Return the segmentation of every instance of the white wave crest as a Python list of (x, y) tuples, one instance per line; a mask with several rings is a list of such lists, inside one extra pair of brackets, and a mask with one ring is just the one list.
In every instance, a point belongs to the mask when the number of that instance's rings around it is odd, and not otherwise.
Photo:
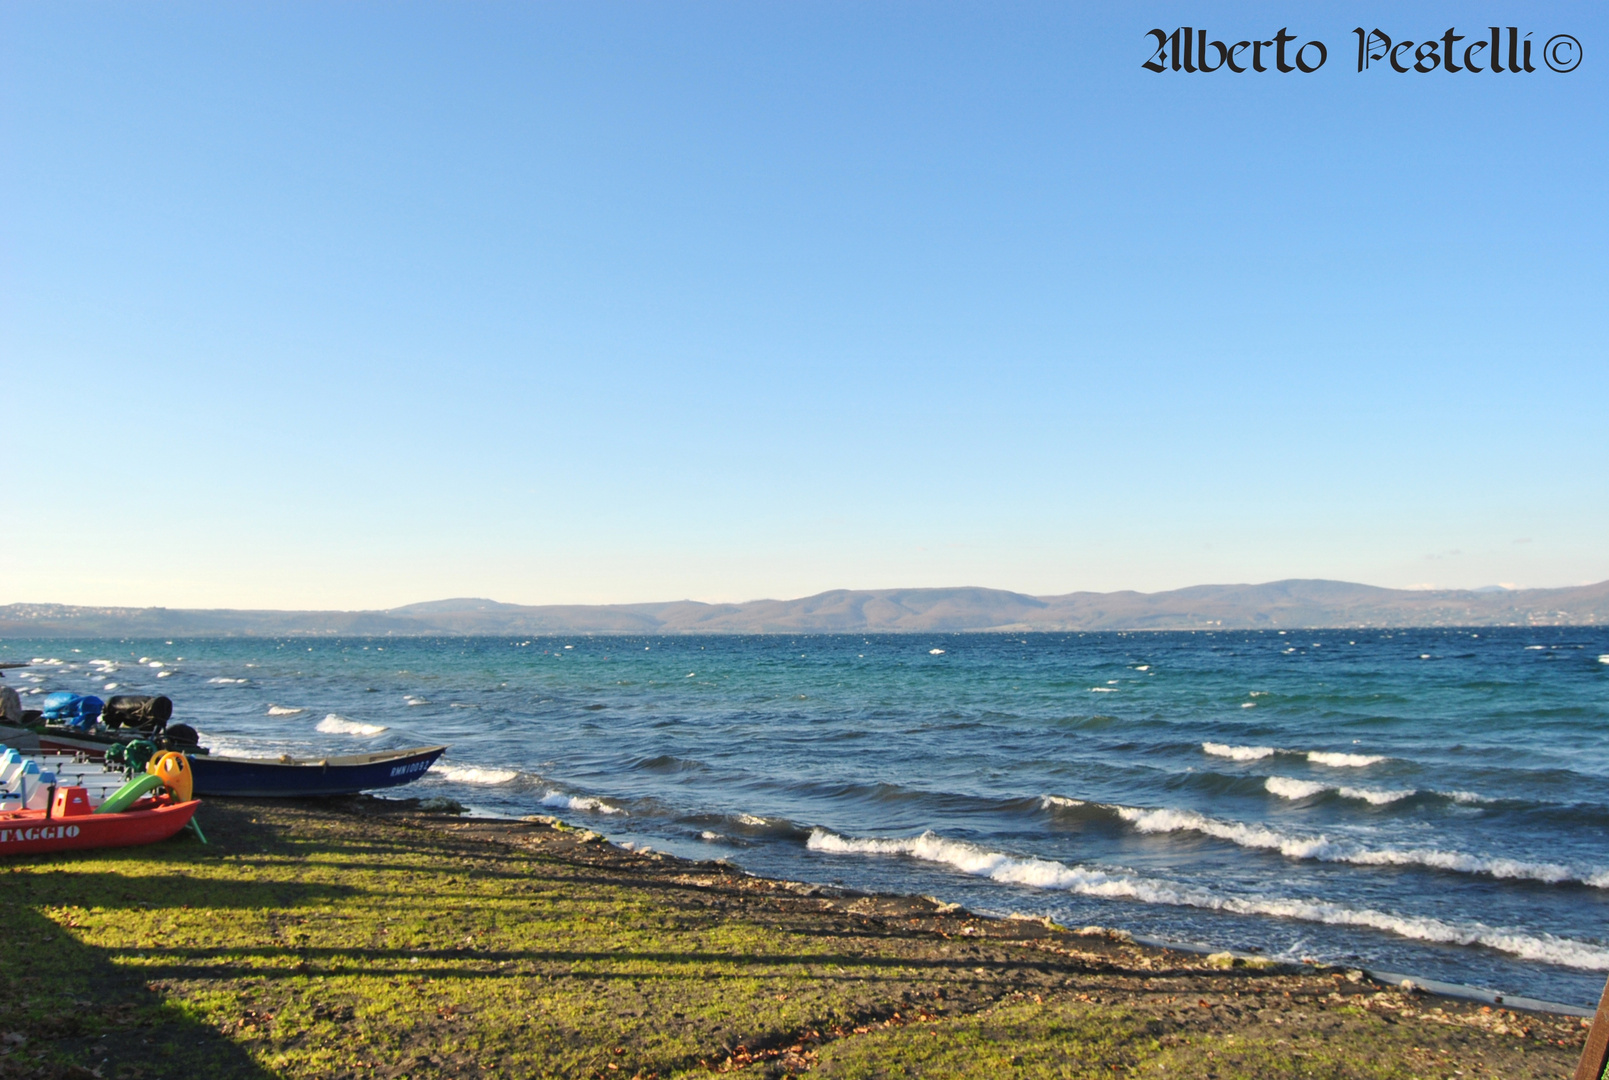
[(1048, 810), (1053, 807), (1070, 808), (1086, 805), (1084, 801), (1068, 797), (1055, 795), (1043, 795), (1041, 799), (1041, 807)]
[(1117, 687), (1091, 687), (1089, 692), (1106, 693), (1119, 692)]
[(235, 684), (246, 684), (249, 680), (245, 678), (216, 677), (208, 680), (210, 684), (222, 685)]
[(541, 800), (543, 805), (565, 809), (614, 815), (627, 815), (623, 808), (613, 806), (595, 797), (567, 795), (556, 790), (549, 790)]
[(449, 764), (438, 761), (428, 771), (448, 781), (460, 783), (491, 785), (506, 783), (516, 778), (519, 773), (515, 770), (508, 770)]
[(1598, 657), (1598, 662), (1604, 664), (1609, 664), (1609, 654), (1603, 654)]
[(261, 743), (257, 740), (250, 740), (246, 742), (236, 742), (223, 738), (208, 735), (201, 731), (200, 736), (203, 743), (208, 746), (210, 755), (215, 757), (232, 758), (261, 758), (277, 754), (279, 750)]
[(1483, 796), (1478, 793), (1460, 790), (1438, 791), (1437, 794), (1450, 800), (1455, 803), (1463, 805), (1477, 805), (1494, 803), (1496, 800)]
[(1228, 758), (1238, 761), (1252, 761), (1271, 756), (1276, 753), (1275, 748), (1266, 746), (1235, 746), (1213, 742), (1203, 742), (1202, 747), (1207, 754)]
[(1386, 790), (1327, 785), (1319, 782), (1281, 777), (1269, 777), (1265, 782), (1265, 788), (1271, 793), (1286, 799), (1297, 800), (1332, 791), (1344, 798), (1356, 799), (1376, 805), (1386, 805), (1417, 794), (1415, 789), (1390, 789)]
[(1307, 760), (1312, 763), (1336, 768), (1347, 767), (1368, 767), (1386, 760), (1386, 756), (1317, 751), (1312, 751), (1307, 754)]
[(305, 708), (280, 706), (272, 703), (268, 706), (267, 715), (272, 716), (290, 716), (299, 715), (307, 710)]
[(1115, 807), (1118, 816), (1143, 833), (1194, 832), (1249, 848), (1275, 851), (1289, 858), (1379, 866), (1417, 866), (1438, 870), (1513, 879), (1532, 880), (1550, 884), (1577, 882), (1599, 887), (1609, 887), (1609, 869), (1582, 871), (1560, 864), (1487, 857), (1437, 849), (1394, 848), (1372, 849), (1351, 841), (1332, 839), (1322, 834), (1308, 836), (1288, 834), (1266, 826), (1214, 819), (1193, 811)]
[(316, 730), (322, 733), (356, 735), (364, 736), (377, 734), (387, 730), (386, 726), (354, 722), (331, 712), (316, 725)]
[(1297, 800), (1320, 794), (1328, 789), (1326, 785), (1317, 782), (1281, 777), (1269, 777), (1265, 782), (1266, 791), (1286, 799)]
[(1061, 890), (1098, 897), (1271, 916), (1338, 925), (1363, 926), (1415, 940), (1488, 947), (1527, 959), (1587, 970), (1609, 970), (1609, 948), (1546, 934), (1531, 934), (1474, 923), (1459, 924), (1427, 917), (1403, 916), (1371, 909), (1357, 909), (1325, 901), (1272, 897), (1233, 897), (1147, 878), (1032, 857), (1011, 856), (928, 832), (912, 838), (852, 838), (816, 827), (806, 843), (810, 849), (832, 854), (901, 855), (950, 866), (963, 872), (1005, 884)]
[(420, 697), (412, 695), (408, 695), (404, 697), (404, 702), (410, 706), (419, 706), (430, 705), (429, 701)]

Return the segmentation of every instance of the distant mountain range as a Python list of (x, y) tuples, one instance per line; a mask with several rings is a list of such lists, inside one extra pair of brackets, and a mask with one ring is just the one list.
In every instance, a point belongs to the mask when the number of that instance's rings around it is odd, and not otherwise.
[(831, 591), (802, 599), (713, 604), (689, 601), (616, 605), (515, 605), (480, 599), (439, 600), (380, 611), (302, 611), (91, 607), (44, 604), (0, 605), (0, 639), (50, 637), (136, 637), (401, 635), (414, 636), (600, 634), (733, 634), (1329, 628), (1609, 624), (1609, 582), (1559, 589), (1397, 590), (1323, 580), (1291, 580), (1255, 585), (1206, 585), (1150, 594), (1128, 591), (1039, 597), (979, 587)]

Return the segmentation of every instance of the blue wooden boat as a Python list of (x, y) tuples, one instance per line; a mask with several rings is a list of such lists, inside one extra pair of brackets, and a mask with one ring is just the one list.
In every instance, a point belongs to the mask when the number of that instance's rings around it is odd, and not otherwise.
[(254, 797), (300, 797), (345, 795), (406, 784), (421, 777), (448, 747), (436, 746), (310, 760), (283, 755), (275, 759), (251, 759), (198, 754), (189, 755), (195, 795)]

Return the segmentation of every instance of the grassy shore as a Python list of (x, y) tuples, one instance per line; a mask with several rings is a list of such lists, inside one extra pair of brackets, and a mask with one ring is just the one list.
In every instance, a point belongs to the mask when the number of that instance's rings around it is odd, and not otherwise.
[(547, 824), (481, 822), (426, 815), (403, 805), (358, 799), (327, 805), (208, 801), (201, 814), (211, 845), (183, 839), (146, 848), (16, 860), (1, 865), (0, 1077), (672, 1077), (718, 1071), (758, 1077), (805, 1071), (826, 1077), (1196, 1077), (1268, 1080), (1287, 1077), (1567, 1077), (1586, 1033), (1579, 1019), (1519, 1014), (1398, 992), (1332, 971), (1260, 969), (1134, 945), (1120, 934), (980, 918), (918, 898), (874, 897), (746, 877), (728, 867), (623, 852), (589, 833)]

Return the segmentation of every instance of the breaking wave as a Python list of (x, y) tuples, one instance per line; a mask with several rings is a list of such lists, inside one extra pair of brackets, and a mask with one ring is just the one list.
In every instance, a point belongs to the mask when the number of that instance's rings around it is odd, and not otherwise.
[(1141, 833), (1193, 832), (1249, 848), (1273, 851), (1290, 858), (1373, 866), (1419, 866), (1429, 869), (1555, 884), (1568, 883), (1584, 884), (1597, 888), (1609, 888), (1609, 869), (1583, 871), (1560, 864), (1478, 856), (1455, 851), (1419, 848), (1390, 848), (1372, 849), (1352, 841), (1332, 839), (1322, 834), (1307, 836), (1289, 834), (1266, 826), (1219, 820), (1188, 810), (1115, 807), (1117, 815)]
[(1275, 755), (1275, 748), (1266, 746), (1235, 746), (1212, 742), (1205, 742), (1201, 744), (1206, 753), (1239, 761), (1252, 761)]
[(1281, 777), (1269, 777), (1265, 782), (1265, 788), (1269, 793), (1291, 800), (1300, 800), (1327, 793), (1333, 793), (1343, 798), (1365, 801), (1373, 805), (1387, 805), (1417, 795), (1418, 791), (1414, 789), (1390, 789), (1386, 790), (1327, 785), (1320, 782)]
[(315, 726), (317, 731), (329, 734), (341, 734), (367, 736), (377, 734), (389, 730), (386, 726), (354, 722), (331, 712)]
[(274, 704), (269, 704), (267, 711), (267, 715), (281, 717), (299, 715), (305, 712), (306, 708), (281, 706)]
[(594, 797), (571, 795), (555, 790), (549, 790), (541, 800), (542, 805), (552, 807), (587, 812), (594, 812), (609, 815), (628, 815), (624, 809), (612, 805)]
[(1367, 767), (1387, 760), (1386, 756), (1338, 752), (1286, 750), (1268, 746), (1239, 746), (1214, 742), (1202, 742), (1202, 750), (1208, 754), (1243, 762), (1254, 761), (1277, 755), (1289, 757), (1304, 757), (1310, 763), (1336, 768), (1345, 767)]
[(1368, 767), (1386, 760), (1385, 755), (1371, 755), (1315, 751), (1306, 754), (1308, 762), (1335, 768), (1348, 767)]
[(1004, 884), (1063, 891), (1102, 898), (1218, 910), (1239, 914), (1273, 916), (1334, 925), (1361, 926), (1420, 941), (1486, 947), (1526, 959), (1586, 970), (1609, 970), (1609, 948), (1543, 933), (1532, 934), (1475, 923), (1456, 923), (1428, 917), (1406, 916), (1323, 901), (1275, 897), (1237, 897), (1134, 875), (991, 851), (971, 843), (944, 838), (930, 831), (910, 838), (853, 838), (817, 827), (806, 842), (811, 850), (834, 854), (905, 856), (938, 864)]
[(515, 779), (520, 774), (515, 770), (509, 770), (450, 764), (439, 761), (430, 767), (429, 772), (451, 782), (485, 785), (494, 785), (506, 783)]

